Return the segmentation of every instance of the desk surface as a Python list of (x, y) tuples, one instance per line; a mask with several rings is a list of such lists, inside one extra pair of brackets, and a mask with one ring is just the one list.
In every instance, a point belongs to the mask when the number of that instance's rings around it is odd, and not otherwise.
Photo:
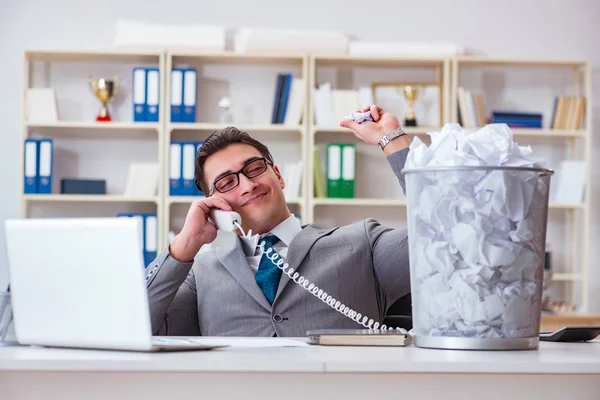
[(281, 372), (304, 373), (340, 372), (431, 373), (488, 373), (492, 374), (515, 373), (544, 374), (600, 374), (600, 340), (586, 343), (563, 343), (541, 342), (538, 351), (473, 351), (437, 350), (418, 348), (413, 345), (406, 347), (339, 347), (321, 346), (274, 348), (227, 348), (204, 351), (173, 353), (147, 353), (44, 348), (38, 347), (0, 347), (0, 371), (101, 371), (124, 372)]

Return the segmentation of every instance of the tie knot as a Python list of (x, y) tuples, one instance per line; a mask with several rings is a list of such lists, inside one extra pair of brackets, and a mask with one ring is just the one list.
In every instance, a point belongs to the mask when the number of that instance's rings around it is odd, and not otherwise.
[(262, 239), (264, 242), (265, 240), (265, 247), (271, 247), (276, 243), (280, 240), (279, 239), (277, 236), (273, 235), (270, 235), (263, 238)]

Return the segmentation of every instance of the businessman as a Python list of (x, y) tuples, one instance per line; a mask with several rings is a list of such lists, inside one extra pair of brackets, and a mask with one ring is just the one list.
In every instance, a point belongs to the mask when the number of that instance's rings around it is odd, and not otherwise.
[[(236, 128), (230, 127), (208, 136), (196, 157), (195, 184), (208, 196), (191, 204), (182, 229), (171, 243), (147, 268), (146, 276), (153, 335), (257, 336), (305, 336), (307, 330), (325, 328), (364, 328), (359, 323), (342, 314), (290, 279), (258, 247), (238, 234), (223, 232), (216, 246), (217, 229), (207, 218), (212, 208), (240, 213), (243, 230), (258, 233), (294, 270), (347, 307), (374, 321), (382, 322), (388, 308), (398, 299), (410, 292), (407, 232), (402, 230), (387, 228), (371, 218), (342, 227), (301, 226), (288, 209), (283, 192), (285, 182), (267, 147)], [(360, 111), (370, 111), (374, 120), (360, 124), (346, 119), (340, 123), (365, 142), (381, 148), (404, 191), (404, 182), (400, 172), (406, 159), (410, 142), (395, 116), (374, 105)], [(199, 252), (201, 247), (211, 243), (210, 250)]]

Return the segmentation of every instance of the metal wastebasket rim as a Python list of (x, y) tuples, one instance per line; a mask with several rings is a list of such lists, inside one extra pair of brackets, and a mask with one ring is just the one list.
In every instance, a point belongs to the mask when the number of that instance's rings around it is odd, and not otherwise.
[(400, 174), (406, 174), (418, 172), (454, 171), (468, 171), (477, 170), (492, 171), (494, 170), (520, 172), (536, 172), (545, 175), (554, 175), (554, 170), (542, 168), (528, 167), (493, 166), (431, 166), (427, 167), (403, 168)]

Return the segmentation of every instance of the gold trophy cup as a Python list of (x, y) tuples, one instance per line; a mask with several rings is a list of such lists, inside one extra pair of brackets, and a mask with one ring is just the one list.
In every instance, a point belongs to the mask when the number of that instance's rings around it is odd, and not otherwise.
[(98, 79), (88, 78), (88, 83), (92, 91), (102, 104), (99, 115), (96, 117), (96, 121), (103, 122), (107, 122), (112, 120), (107, 107), (108, 103), (115, 97), (118, 92), (119, 81), (119, 77), (115, 76), (114, 80), (109, 80), (102, 78)]
[(407, 102), (407, 109), (405, 117), (404, 126), (411, 127), (417, 127), (417, 122), (415, 114), (414, 107), (415, 101), (418, 95), (419, 89), (413, 86), (404, 86), (403, 93), (405, 98)]

